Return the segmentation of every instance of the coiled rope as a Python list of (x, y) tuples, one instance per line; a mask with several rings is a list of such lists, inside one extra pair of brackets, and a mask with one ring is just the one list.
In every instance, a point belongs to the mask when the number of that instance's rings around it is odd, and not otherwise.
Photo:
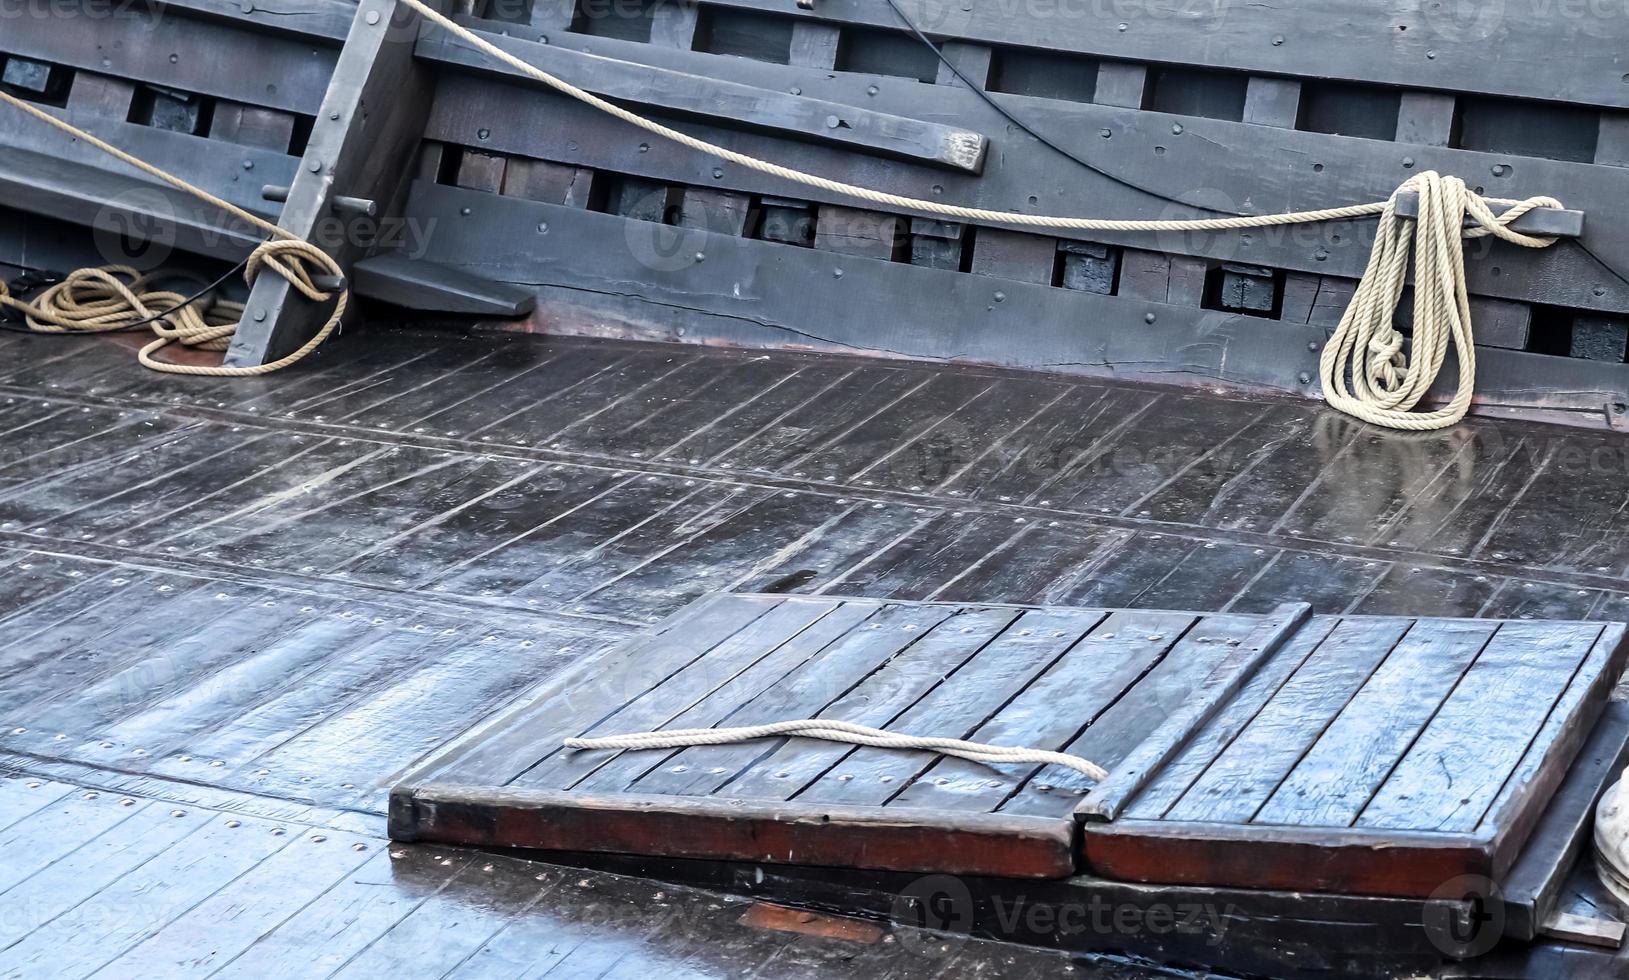
[(215, 352), (227, 349), (244, 313), (243, 304), (211, 298), (202, 312), (179, 293), (152, 288), (151, 283), (165, 275), (144, 276), (129, 266), (115, 265), (77, 270), (29, 302), (12, 296), (4, 282), (0, 282), (0, 305), (21, 312), (30, 329), (43, 333), (104, 333), (147, 325), (157, 336), (138, 351), (138, 361), (149, 369), (173, 374), (230, 377), (266, 375), (298, 362), (320, 346), (339, 327), (348, 304), (348, 287), (332, 293), (316, 287), (315, 275), (343, 276), (343, 270), (332, 257), (277, 225), (166, 172), (2, 90), (0, 100), (268, 234), (271, 238), (254, 249), (244, 266), (244, 279), (251, 288), (262, 271), (269, 270), (286, 279), (297, 292), (314, 302), (334, 301), (330, 316), (319, 331), (297, 350), (275, 361), (253, 366), (189, 365), (157, 360), (155, 355), (171, 343)]
[(794, 735), (843, 743), (892, 749), (924, 750), (983, 763), (1024, 763), (1062, 766), (1080, 773), (1095, 781), (1107, 779), (1107, 770), (1084, 758), (1064, 753), (1029, 748), (997, 746), (948, 738), (908, 736), (843, 721), (816, 719), (803, 719), (737, 728), (680, 729), (594, 738), (569, 738), (562, 743), (569, 749), (661, 749), (726, 744), (786, 735)]
[[(796, 170), (698, 139), (608, 101), (515, 57), (419, 0), (397, 1), (487, 56), (563, 94), (651, 134), (751, 170), (833, 194), (890, 207), (969, 221), (1078, 231), (1173, 232), (1236, 230), (1379, 216), (1381, 224), (1361, 286), (1320, 360), (1320, 379), (1330, 405), (1375, 424), (1408, 430), (1448, 427), (1463, 418), (1473, 397), (1475, 367), (1460, 237), (1492, 235), (1526, 247), (1548, 247), (1554, 240), (1515, 233), (1507, 225), (1533, 208), (1561, 206), (1553, 197), (1532, 197), (1521, 201), (1487, 198), (1469, 192), (1462, 181), (1427, 171), (1411, 177), (1386, 201), (1300, 212), (1185, 220), (1128, 220), (1042, 215), (966, 207), (889, 193)], [(24, 102), (0, 92), (7, 102), (143, 171), (296, 245), (263, 244), (265, 265), (286, 276), (307, 298), (328, 297), (314, 288), (301, 263), (308, 260), (339, 275), (331, 258), (281, 229), (129, 155)], [(314, 340), (286, 359), (256, 368), (193, 368), (152, 361), (149, 353), (186, 336), (207, 344), (230, 334), (236, 324), (169, 326), (176, 336), (160, 338), (143, 351), (142, 362), (155, 369), (198, 374), (260, 374), (293, 363), (323, 341), (338, 324), (348, 296), (340, 294), (334, 314)], [(1415, 235), (1420, 236), (1412, 356), (1403, 353), (1404, 340), (1390, 319), (1403, 290)], [(1450, 341), (1458, 352), (1459, 382), (1454, 397), (1442, 410), (1412, 413), (1440, 371)], [(62, 309), (30, 308), (29, 322), (51, 324), (63, 330), (92, 329), (115, 310), (97, 302), (94, 317), (79, 319), (80, 306), (66, 303)], [(1406, 191), (1420, 194), (1419, 217), (1409, 222), (1396, 216), (1396, 194)], [(91, 294), (107, 302), (133, 303), (129, 282), (123, 291), (92, 275), (108, 293)], [(26, 305), (0, 294), (0, 303), (22, 309)], [(132, 306), (130, 321), (147, 317)], [(1475, 224), (1469, 232), (1463, 230), (1467, 215)], [(1505, 209), (1494, 215), (1490, 203)], [(117, 280), (118, 271), (101, 270)]]

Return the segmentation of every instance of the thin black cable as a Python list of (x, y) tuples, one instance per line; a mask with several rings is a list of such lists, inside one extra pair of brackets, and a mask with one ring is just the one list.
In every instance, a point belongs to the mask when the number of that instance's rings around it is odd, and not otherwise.
[[(151, 316), (143, 320), (112, 329), (89, 331), (64, 330), (61, 335), (90, 334), (107, 334), (137, 332), (149, 327), (152, 323), (165, 319), (189, 307), (214, 291), (246, 267), (248, 260), (247, 256), (208, 285), (168, 310)], [(55, 333), (36, 330), (26, 325), (16, 326), (13, 321), (0, 317), (0, 330), (35, 335), (51, 335)]]
[[(884, 0), (896, 16), (915, 37), (932, 52), (938, 61), (952, 72), (962, 83), (1009, 123), (1063, 157), (1113, 182), (1163, 201), (1214, 214), (1234, 216), (1249, 216), (1244, 213), (1205, 208), (1190, 204), (1108, 171), (1071, 151), (1039, 132), (994, 99), (981, 84), (977, 84), (958, 66), (916, 25), (894, 0)], [(1624, 286), (1629, 286), (1629, 276), (1596, 254), (1578, 238), (1568, 240)]]
[(1213, 214), (1239, 217), (1250, 216), (1243, 212), (1227, 211), (1190, 204), (1103, 169), (1036, 130), (994, 99), (982, 84), (976, 83), (958, 66), (916, 25), (894, 0), (884, 0), (917, 40), (931, 50), (940, 63), (950, 70), (961, 82), (1008, 122), (1053, 151), (1078, 165), (1120, 185), (1169, 203)]

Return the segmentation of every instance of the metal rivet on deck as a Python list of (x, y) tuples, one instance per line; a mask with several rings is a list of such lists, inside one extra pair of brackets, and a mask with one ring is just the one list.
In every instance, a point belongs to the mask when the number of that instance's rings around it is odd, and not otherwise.
[(127, 797), (120, 800), (120, 806), (131, 806), (135, 804), (135, 800)]
[(186, 816), (186, 811), (182, 809), (175, 809), (171, 811), (171, 816), (178, 818)]
[(353, 843), (352, 848), (355, 851), (361, 852), (367, 850), (367, 844), (360, 842)]
[(279, 828), (274, 828), (271, 832), (273, 836), (284, 836), (287, 832), (285, 828), (277, 827)]
[(312, 835), (310, 838), (311, 841), (317, 843), (325, 842), (327, 839), (325, 835)]

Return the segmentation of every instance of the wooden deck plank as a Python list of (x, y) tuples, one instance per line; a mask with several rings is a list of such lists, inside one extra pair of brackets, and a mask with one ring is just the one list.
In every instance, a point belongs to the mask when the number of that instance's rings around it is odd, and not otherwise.
[[(812, 602), (783, 601), (730, 637), (709, 646), (688, 664), (633, 691), (625, 701), (571, 734), (586, 737), (647, 731), (664, 726), (731, 681), (762, 658), (831, 615), (832, 607)], [(568, 787), (616, 754), (613, 750), (573, 750), (557, 747), (522, 768), (508, 784), (551, 790)]]
[(1339, 622), (1335, 617), (1315, 618), (1289, 641), (1282, 652), (1257, 671), (1237, 697), (1224, 707), (1212, 721), (1201, 729), (1184, 749), (1166, 765), (1156, 777), (1135, 796), (1124, 812), (1127, 818), (1151, 820), (1161, 818), (1255, 718), (1269, 700), (1319, 646)]
[(1372, 672), (1360, 680), (1360, 686), (1339, 705), (1339, 713), (1327, 721), (1316, 741), (1303, 747), (1303, 754), (1263, 800), (1251, 819), (1256, 823), (1335, 827), (1350, 825), (1435, 713), (1498, 627), (1483, 623), (1416, 621)]
[[(618, 470), (569, 468), (562, 476), (557, 488), (534, 497), (519, 508), (510, 534), (498, 537), (485, 547), (450, 562), (444, 569), (424, 575), (414, 584), (438, 592), (483, 596), (511, 594), (539, 576), (539, 571), (591, 548), (642, 517), (640, 503), (649, 506), (653, 483), (657, 512), (676, 490), (671, 484), (653, 477), (641, 482), (634, 475)], [(364, 561), (367, 567), (389, 568), (386, 557)]]
[(1295, 766), (1308, 745), (1321, 734), (1361, 688), (1409, 629), (1407, 620), (1350, 620), (1342, 622), (1286, 681), (1166, 814), (1168, 820), (1248, 822)]
[(442, 887), (436, 889), (333, 973), (332, 977), (356, 980), (394, 975), (444, 975), (458, 966), (514, 918), (528, 913), (535, 905), (562, 886), (563, 872), (553, 869), (526, 875), (496, 873), (497, 866), (509, 866), (502, 860), (469, 862)]
[(936, 516), (917, 531), (891, 543), (888, 547), (822, 588), (825, 592), (916, 600), (925, 599), (953, 583), (982, 558), (1006, 545), (1024, 526), (995, 515), (970, 516), (958, 510)]
[(457, 637), (440, 635), (440, 630), (414, 631), (407, 627), (390, 624), (358, 645), (338, 648), (312, 671), (291, 685), (202, 731), (170, 741), (166, 755), (152, 757), (151, 772), (178, 779), (201, 779), (210, 771), (233, 773), (250, 766), (258, 758), (301, 734), (313, 725), (409, 673), (456, 643)]
[[(1186, 614), (1123, 613), (1105, 620), (1082, 639), (1068, 634), (1047, 637), (1063, 648), (1052, 666), (1014, 699), (997, 706), (969, 737), (972, 741), (1064, 751), (1080, 732), (1088, 729), (1113, 705), (1161, 665), (1189, 655), (1181, 643), (1196, 621)], [(891, 807), (926, 808), (977, 813), (996, 811), (1033, 778), (1049, 783), (1056, 769), (1024, 764), (989, 765), (944, 757), (889, 801)]]
[(521, 338), (504, 339), (494, 338), (493, 343), (478, 345), (482, 356), (436, 374), (414, 372), (412, 385), (340, 419), (346, 424), (376, 431), (421, 434), (445, 434), (426, 423), (429, 418), (447, 412), (450, 406), (459, 405), (468, 413), (479, 411), (484, 403), (501, 401), (498, 392), (513, 381), (521, 392), (547, 375), (544, 370), (572, 352), (542, 348)]
[[(89, 631), (92, 635), (68, 648), (55, 651), (55, 655), (34, 661), (8, 675), (0, 688), (0, 709), (26, 726), (19, 712), (28, 706), (54, 696), (79, 690), (83, 684), (117, 666), (119, 657), (141, 656), (180, 638), (219, 622), (234, 612), (233, 598), (259, 593), (257, 589), (233, 589), (230, 593), (210, 584), (198, 586), (191, 582), (175, 601), (155, 605), (107, 624), (112, 628), (96, 634), (109, 610), (93, 609), (94, 624)], [(162, 582), (153, 588), (160, 591), (175, 587)]]
[(112, 751), (127, 754), (140, 747), (148, 756), (164, 754), (174, 746), (188, 742), (204, 732), (228, 726), (237, 717), (285, 691), (310, 681), (328, 659), (346, 660), (364, 644), (375, 640), (381, 628), (360, 617), (346, 617), (331, 609), (313, 621), (298, 626), (268, 644), (257, 643), (203, 677), (189, 677), (187, 685), (154, 698), (99, 731), (102, 741), (112, 742)]
[(811, 593), (840, 578), (891, 543), (917, 530), (939, 512), (934, 510), (889, 505), (878, 502), (851, 501), (843, 511), (778, 549), (766, 560), (758, 562), (744, 575), (728, 584), (729, 591), (756, 592), (762, 591)]
[(67, 837), (73, 848), (1, 893), (10, 907), (30, 910), (28, 914), (0, 920), (0, 949), (10, 949), (38, 928), (75, 914), (76, 909), (159, 855), (171, 852), (170, 847), (201, 828), (210, 818), (208, 811), (184, 810), (182, 816), (172, 815), (177, 808), (158, 800), (136, 800), (126, 809), (113, 794), (102, 794), (107, 805), (131, 814), (117, 826), (121, 832)]
[(424, 414), (408, 423), (410, 428), (445, 437), (493, 440), (493, 430), (518, 417), (562, 417), (568, 401), (578, 389), (591, 385), (625, 364), (633, 354), (629, 350), (601, 345), (590, 345), (561, 351), (558, 357), (552, 357), (534, 371), (520, 374), (493, 387), (468, 396), (438, 399), (423, 407)]
[[(1076, 735), (1057, 748), (1061, 751), (1091, 759), (1111, 773), (1182, 709), (1207, 684), (1224, 682), (1216, 675), (1259, 625), (1256, 617), (1218, 615), (1201, 617), (1184, 630), (1170, 629), (1161, 640), (1148, 642), (1173, 644), (1166, 653)], [(1097, 784), (1074, 770), (1053, 767), (1016, 784), (1000, 811), (1018, 814), (1072, 815), (1083, 797)]]
[[(816, 658), (821, 658), (838, 642), (868, 621), (875, 609), (859, 604), (845, 604), (834, 607), (779, 644), (766, 644), (760, 658), (726, 679), (714, 677), (718, 686), (666, 720), (651, 725), (651, 730), (705, 728), (723, 724), (742, 706), (763, 695)], [(551, 785), (589, 793), (616, 792), (628, 789), (630, 785), (665, 759), (673, 750), (655, 750), (647, 752), (607, 752), (577, 751), (562, 761), (561, 766), (547, 774), (547, 784), (526, 774), (527, 785)], [(637, 711), (641, 703), (664, 696), (672, 681), (647, 693), (629, 709)], [(612, 720), (611, 725), (627, 724), (619, 719)]]
[[(944, 620), (951, 610), (946, 607), (919, 608), (896, 629), (899, 635), (909, 640), (877, 668), (850, 682), (843, 694), (821, 710), (816, 717), (878, 727), (885, 727), (981, 649), (978, 629), (964, 635), (954, 619)], [(714, 796), (754, 800), (788, 800), (823, 775), (848, 752), (843, 744), (792, 738), (770, 751), (764, 752), (723, 787), (714, 791)]]
[[(1136, 617), (1093, 610), (1028, 610), (977, 655), (888, 724), (891, 732), (928, 737), (971, 738), (990, 717), (1030, 687), (1042, 673), (1055, 668), (1075, 649), (1092, 642), (1094, 633), (1119, 632), (1140, 625)], [(850, 751), (819, 779), (797, 795), (797, 801), (812, 804), (884, 805), (941, 761), (936, 753), (858, 747)]]
[(686, 449), (699, 452), (702, 445), (696, 436), (699, 429), (716, 424), (733, 433), (737, 425), (748, 424), (744, 408), (774, 399), (776, 393), (782, 391), (806, 365), (763, 356), (725, 361), (717, 364), (713, 374), (675, 392), (674, 396), (659, 405), (652, 401), (649, 411), (634, 424), (593, 446), (584, 446), (585, 451), (652, 459), (661, 458), (686, 459)]
[[(967, 640), (968, 649), (976, 649), (982, 628), (990, 629), (990, 613), (956, 613), (949, 609), (926, 610), (908, 605), (880, 604), (863, 624), (838, 640), (816, 662), (803, 664), (779, 682), (744, 703), (726, 720), (730, 726), (762, 724), (794, 718), (817, 717), (851, 688), (910, 645), (947, 628)], [(707, 795), (717, 792), (762, 757), (767, 757), (785, 745), (785, 739), (752, 743), (690, 747), (676, 753), (667, 763), (646, 773), (629, 787), (630, 791), (650, 795)], [(1011, 612), (994, 616), (996, 630), (1015, 617)], [(854, 603), (862, 609), (871, 603)]]
[(49, 679), (54, 684), (32, 702), (19, 704), (13, 710), (16, 716), (29, 718), (40, 733), (84, 732), (98, 735), (106, 728), (158, 701), (200, 683), (207, 683), (217, 671), (311, 624), (330, 604), (318, 599), (315, 605), (302, 605), (297, 598), (235, 589), (216, 600), (223, 606), (232, 606), (228, 614), (153, 648), (129, 647), (95, 663), (95, 669)]
[(778, 416), (710, 460), (714, 466), (737, 471), (777, 471), (791, 461), (807, 454), (812, 446), (817, 446), (854, 427), (930, 381), (931, 377), (914, 372), (890, 368), (865, 368), (846, 375), (838, 382)]
[(796, 370), (782, 381), (741, 400), (702, 423), (652, 458), (698, 465), (714, 462), (794, 413), (803, 406), (821, 398), (824, 392), (845, 382), (858, 369), (854, 363), (845, 361), (829, 362), (801, 360), (795, 362)]
[[(567, 606), (581, 597), (663, 559), (683, 543), (739, 515), (766, 498), (768, 491), (699, 481), (648, 477), (619, 486), (551, 529), (550, 550), (558, 552), (553, 561), (538, 561), (532, 568), (533, 576), (512, 590), (517, 597), (553, 606)], [(532, 545), (539, 535), (528, 535), (527, 544)]]
[(504, 728), (489, 739), (481, 739), (453, 747), (443, 756), (432, 761), (419, 773), (425, 780), (448, 774), (462, 781), (494, 781), (503, 786), (537, 761), (561, 751), (561, 740), (576, 735), (737, 634), (784, 603), (780, 599), (723, 598), (694, 605), (647, 634), (624, 642), (602, 657), (552, 678), (523, 708), (504, 720)]
[(952, 474), (939, 489), (948, 496), (990, 501), (1047, 500), (1046, 506), (1056, 502), (1049, 497), (1031, 497), (1037, 487), (1060, 474), (1075, 460), (1151, 409), (1161, 396), (1151, 392), (1073, 385), (1065, 394), (970, 464), (961, 472)]
[[(670, 609), (712, 590), (752, 569), (755, 559), (770, 554), (784, 541), (797, 538), (848, 508), (834, 496), (822, 493), (780, 491), (765, 495), (739, 512), (679, 541), (678, 546), (658, 552), (662, 560), (647, 562), (623, 574), (602, 580), (574, 601), (571, 610), (632, 619), (658, 620)], [(683, 574), (674, 574), (677, 568), (687, 569)]]
[(334, 973), (460, 874), (475, 857), (469, 854), (434, 854), (422, 849), (394, 849), (386, 842), (370, 841), (367, 862), (223, 964), (214, 976), (227, 980), (293, 980)]
[(465, 492), (465, 500), (439, 512), (417, 509), (420, 522), (374, 540), (336, 567), (350, 577), (402, 586), (419, 585), (490, 552), (593, 498), (616, 479), (601, 471), (585, 470), (560, 464), (538, 465), (479, 474)]
[(0, 829), (7, 829), (36, 813), (58, 802), (71, 793), (73, 787), (66, 784), (25, 776), (9, 775), (0, 782)]
[(169, 851), (119, 877), (64, 914), (42, 922), (13, 945), (0, 952), (0, 970), (35, 977), (71, 977), (91, 974), (169, 925), (197, 903), (283, 849), (308, 829), (251, 818), (213, 814), (197, 831), (172, 844)]
[(1358, 827), (1428, 829), (1453, 832), (1474, 830), (1544, 725), (1602, 630), (1589, 624), (1506, 623), (1499, 629), (1373, 795), (1355, 821)]
[(248, 949), (263, 936), (300, 911), (364, 863), (377, 840), (353, 834), (308, 830), (243, 874), (227, 884), (97, 971), (108, 976), (162, 976), (174, 978), (209, 976)]

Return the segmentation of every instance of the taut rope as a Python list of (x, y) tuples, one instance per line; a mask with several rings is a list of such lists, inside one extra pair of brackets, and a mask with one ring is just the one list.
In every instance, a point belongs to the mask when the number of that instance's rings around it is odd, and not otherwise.
[(794, 735), (843, 743), (884, 748), (925, 750), (983, 763), (1024, 763), (1062, 766), (1081, 773), (1098, 782), (1109, 775), (1103, 768), (1084, 758), (1064, 753), (1030, 748), (997, 746), (948, 738), (907, 736), (843, 721), (815, 719), (802, 719), (738, 728), (680, 729), (594, 738), (568, 738), (563, 743), (569, 749), (661, 749), (726, 744), (784, 735)]
[[(885, 206), (970, 221), (1078, 231), (1145, 232), (1221, 231), (1379, 216), (1381, 226), (1361, 285), (1321, 358), (1320, 377), (1330, 405), (1378, 425), (1408, 429), (1434, 429), (1456, 424), (1465, 414), (1473, 397), (1475, 364), (1460, 237), (1492, 235), (1515, 244), (1541, 249), (1555, 241), (1513, 232), (1507, 225), (1533, 208), (1561, 206), (1553, 197), (1531, 197), (1521, 201), (1487, 198), (1469, 192), (1461, 180), (1427, 171), (1411, 177), (1398, 190), (1420, 194), (1419, 217), (1410, 225), (1395, 214), (1396, 192), (1386, 201), (1300, 212), (1187, 220), (1127, 220), (1041, 215), (958, 206), (879, 191), (782, 166), (696, 138), (612, 103), (515, 57), (418, 0), (398, 1), (480, 52), (553, 89), (631, 125), (681, 145), (758, 172), (837, 195)], [(76, 332), (114, 329), (153, 316), (127, 269), (81, 270), (33, 307), (0, 292), (0, 304), (23, 310), (32, 328)], [(4, 101), (169, 184), (270, 233), (274, 240), (257, 249), (244, 275), (251, 281), (261, 265), (272, 268), (313, 301), (332, 297), (315, 288), (306, 261), (341, 276), (332, 258), (274, 225), (130, 155), (2, 91)], [(228, 320), (240, 311), (223, 306), (214, 318), (177, 315), (141, 353), (142, 363), (157, 370), (210, 375), (263, 374), (295, 362), (321, 343), (338, 325), (349, 294), (341, 292), (329, 321), (309, 344), (278, 362), (251, 368), (189, 367), (154, 361), (150, 355), (173, 341), (206, 347), (230, 336), (237, 326)], [(1403, 337), (1391, 325), (1391, 315), (1404, 287), (1414, 236), (1419, 238), (1412, 360), (1402, 353)], [(1458, 353), (1458, 390), (1445, 408), (1427, 413), (1412, 412), (1440, 371), (1450, 340)], [(1489, 203), (1505, 208), (1494, 215)], [(1475, 225), (1464, 231), (1467, 215)]]

